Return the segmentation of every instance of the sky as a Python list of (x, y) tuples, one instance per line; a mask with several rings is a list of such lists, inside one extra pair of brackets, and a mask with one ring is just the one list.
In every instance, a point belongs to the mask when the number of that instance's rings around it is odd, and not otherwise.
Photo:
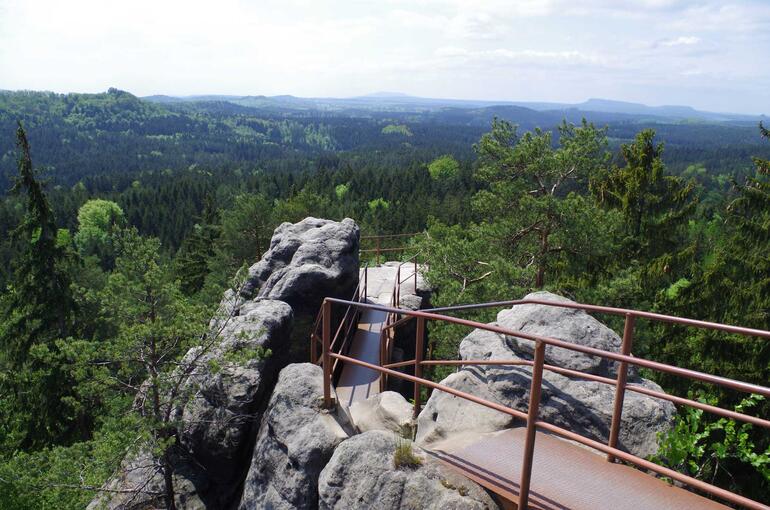
[(58, 92), (101, 92), (113, 86), (139, 95), (170, 94), (295, 95), (305, 97), (348, 97), (386, 91), (426, 97), (495, 100), (577, 102), (596, 97), (656, 105), (681, 104), (712, 111), (770, 114), (770, 0), (464, 0), (251, 0), (121, 0), (0, 0), (0, 89), (52, 90)]

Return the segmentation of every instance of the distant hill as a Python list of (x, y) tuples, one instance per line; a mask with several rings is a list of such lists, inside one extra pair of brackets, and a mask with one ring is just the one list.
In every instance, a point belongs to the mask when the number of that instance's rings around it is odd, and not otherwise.
[(177, 97), (160, 95), (143, 98), (150, 101), (162, 103), (170, 103), (204, 101), (224, 101), (249, 107), (271, 109), (336, 111), (359, 110), (389, 112), (426, 112), (452, 108), (476, 110), (486, 108), (520, 107), (540, 112), (549, 112), (570, 118), (575, 116), (602, 117), (594, 114), (613, 114), (608, 120), (620, 120), (615, 115), (634, 116), (629, 120), (659, 122), (686, 121), (742, 123), (750, 122), (755, 123), (765, 118), (765, 115), (751, 115), (702, 111), (686, 106), (676, 105), (650, 106), (639, 103), (628, 102), (597, 98), (592, 98), (580, 103), (532, 102), (431, 98), (417, 97), (395, 92), (377, 92), (370, 94), (348, 98), (303, 98), (289, 95), (271, 96), (244, 96), (212, 95)]
[(666, 144), (666, 162), (682, 167), (693, 162), (710, 162), (714, 171), (727, 173), (751, 167), (750, 156), (770, 156), (761, 141), (756, 125), (760, 117), (708, 114), (686, 107), (657, 107), (595, 99), (576, 105), (549, 103), (510, 103), (422, 98), (385, 93), (353, 98), (302, 98), (288, 95), (270, 96), (201, 95), (184, 97), (161, 95), (139, 98), (125, 91), (114, 89), (102, 94), (60, 94), (30, 91), (0, 92), (0, 197), (9, 186), (9, 177), (16, 172), (14, 137), (17, 119), (23, 122), (34, 145), (36, 164), (48, 168), (56, 183), (71, 185), (87, 176), (202, 167), (208, 168), (306, 168), (315, 158), (328, 158), (331, 153), (377, 154), (377, 160), (425, 161), (447, 152), (459, 158), (474, 158), (472, 148), (496, 117), (517, 125), (521, 133), (538, 127), (550, 131), (563, 121), (578, 123), (584, 118), (600, 126), (607, 126), (610, 143), (615, 146), (633, 138), (640, 130), (651, 126)]

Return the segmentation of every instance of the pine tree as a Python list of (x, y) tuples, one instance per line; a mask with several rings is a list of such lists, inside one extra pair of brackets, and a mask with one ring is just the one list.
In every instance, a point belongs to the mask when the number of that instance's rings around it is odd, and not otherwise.
[(534, 268), (534, 288), (542, 288), (546, 283), (546, 274), (551, 274), (559, 258), (580, 252), (576, 236), (570, 232), (572, 219), (578, 216), (575, 208), (590, 205), (568, 193), (569, 187), (585, 179), (607, 162), (605, 130), (599, 129), (584, 120), (579, 127), (565, 122), (559, 128), (559, 145), (554, 147), (551, 132), (538, 129), (518, 137), (515, 128), (508, 122), (494, 120), (491, 133), (485, 134), (474, 148), (479, 156), (479, 168), (475, 176), (489, 187), (477, 193), (473, 199), (473, 208), (498, 230), (497, 241), (508, 250), (511, 259), (527, 261), (524, 266)]
[[(733, 183), (738, 196), (726, 206), (724, 232), (715, 249), (696, 270), (694, 277), (680, 288), (671, 302), (671, 309), (678, 315), (766, 330), (770, 330), (770, 213), (770, 162), (754, 157), (755, 173), (742, 184)], [(660, 331), (661, 353), (658, 360), (765, 386), (770, 379), (770, 343), (765, 339), (704, 330), (671, 328)], [(723, 464), (714, 476), (716, 483), (760, 500), (770, 489), (770, 479), (760, 473), (761, 465), (734, 461)], [(734, 392), (684, 381), (670, 375), (659, 379), (668, 391), (674, 390), (683, 395), (692, 390), (710, 395), (722, 408), (737, 405), (740, 397)], [(760, 429), (755, 429), (751, 436), (759, 452), (770, 448), (770, 436)], [(762, 400), (752, 414), (767, 419), (770, 415), (770, 402)], [(770, 133), (760, 124), (760, 135), (770, 141)]]

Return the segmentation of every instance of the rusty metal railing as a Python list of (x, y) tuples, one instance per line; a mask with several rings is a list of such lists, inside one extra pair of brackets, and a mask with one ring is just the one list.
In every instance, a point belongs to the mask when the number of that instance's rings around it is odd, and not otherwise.
[[(401, 285), (413, 277), (415, 295), (417, 292), (417, 284), (419, 260), (420, 253), (418, 253), (403, 261), (397, 266), (391, 298), (390, 306), (394, 309), (399, 309), (401, 293)], [(393, 341), (395, 339), (394, 324), (399, 321), (399, 313), (387, 313), (385, 323), (380, 333), (380, 365), (385, 365), (392, 355)], [(403, 280), (401, 277), (401, 270), (403, 266), (410, 263), (414, 263), (413, 274), (406, 276)], [(386, 391), (387, 383), (387, 375), (381, 375), (379, 379), (380, 392)]]
[(394, 246), (383, 246), (383, 242), (395, 239), (411, 238), (424, 234), (420, 232), (415, 233), (388, 234), (378, 235), (373, 235), (361, 236), (360, 239), (361, 243), (374, 244), (374, 248), (360, 249), (359, 254), (365, 254), (374, 253), (375, 255), (376, 264), (379, 265), (381, 257), (384, 254), (397, 252), (402, 253), (410, 247), (406, 245)]
[[(353, 335), (354, 329), (358, 322), (361, 310), (352, 306), (348, 306), (342, 319), (330, 344), (330, 348), (334, 349), (339, 353), (345, 352)], [(310, 334), (310, 358), (312, 363), (319, 364), (322, 362), (322, 358), (318, 356), (318, 345), (322, 344), (323, 326), (322, 320), (323, 316), (323, 306), (316, 318)], [(365, 303), (367, 299), (368, 271), (368, 262), (362, 269), (363, 278), (359, 277), (359, 282), (353, 294), (352, 302), (359, 303)], [(338, 338), (344, 330), (343, 340), (340, 345), (337, 345)], [(335, 361), (332, 371), (336, 370), (339, 361)]]
[[(331, 407), (331, 394), (332, 360), (356, 364), (381, 373), (413, 382), (415, 386), (414, 414), (419, 413), (419, 393), (422, 386), (445, 392), (523, 420), (527, 425), (518, 504), (520, 510), (527, 510), (536, 430), (541, 429), (588, 446), (606, 454), (609, 461), (622, 460), (728, 501), (754, 510), (770, 510), (768, 506), (618, 449), (617, 441), (625, 391), (635, 391), (649, 396), (687, 405), (770, 429), (770, 421), (633, 385), (626, 385), (627, 369), (629, 364), (726, 387), (739, 391), (759, 394), (770, 398), (770, 388), (743, 382), (635, 357), (631, 353), (636, 318), (641, 318), (770, 339), (770, 331), (739, 327), (639, 311), (568, 302), (528, 299), (414, 311), (378, 305), (327, 298), (322, 305), (324, 388), (324, 404)], [(397, 363), (376, 365), (331, 351), (331, 311), (334, 304), (377, 310), (418, 320), (416, 343), (422, 340), (426, 321), (431, 320), (446, 322), (529, 340), (535, 342), (534, 360), (422, 360), (422, 349), (416, 349), (416, 359)], [(584, 310), (625, 316), (626, 320), (620, 353), (598, 349), (544, 336), (532, 334), (436, 313), (518, 304), (535, 304)], [(543, 369), (617, 386), (608, 445), (538, 419)], [(424, 366), (441, 364), (454, 365), (527, 365), (533, 367), (528, 409), (526, 413), (423, 378), (418, 370)], [(571, 350), (619, 362), (617, 378), (613, 379), (545, 364), (545, 349), (547, 345)], [(394, 370), (395, 367), (415, 365), (415, 376)]]

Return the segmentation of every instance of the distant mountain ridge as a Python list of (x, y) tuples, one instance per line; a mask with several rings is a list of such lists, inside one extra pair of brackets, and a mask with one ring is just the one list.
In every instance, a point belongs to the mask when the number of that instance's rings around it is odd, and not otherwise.
[(649, 106), (644, 104), (599, 98), (591, 98), (581, 103), (474, 100), (417, 97), (395, 92), (376, 92), (371, 94), (347, 98), (306, 98), (289, 95), (268, 96), (260, 95), (251, 96), (215, 95), (178, 96), (158, 95), (144, 97), (145, 100), (161, 103), (171, 103), (203, 101), (225, 101), (249, 107), (333, 111), (345, 109), (357, 109), (391, 111), (410, 111), (423, 112), (446, 108), (475, 109), (495, 107), (516, 106), (540, 112), (592, 112), (627, 115), (644, 118), (648, 120), (720, 122), (757, 122), (766, 118), (764, 114), (752, 115), (724, 112), (701, 111), (689, 106), (676, 105)]

